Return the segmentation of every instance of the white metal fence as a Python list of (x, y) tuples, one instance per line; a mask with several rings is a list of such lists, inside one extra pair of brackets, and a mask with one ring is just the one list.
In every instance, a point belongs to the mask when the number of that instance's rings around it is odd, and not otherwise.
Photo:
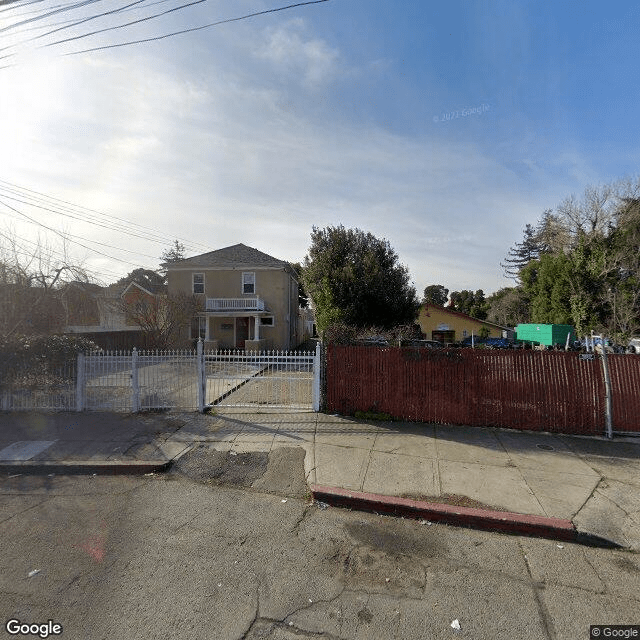
[(138, 411), (148, 409), (167, 409), (171, 408), (198, 409), (198, 357), (203, 358), (193, 351), (169, 351), (139, 352), (134, 349), (132, 353), (93, 353), (79, 356), (77, 386), (77, 410)]
[(45, 376), (33, 376), (27, 381), (17, 379), (1, 391), (2, 410), (97, 410), (131, 412), (152, 409), (204, 410), (207, 406), (278, 407), (319, 410), (320, 382), (320, 353), (318, 347), (315, 352), (252, 352), (230, 351), (204, 352), (200, 341), (196, 351), (110, 352), (95, 352), (79, 355), (77, 362), (69, 363), (64, 370), (49, 373)]
[(273, 407), (304, 408), (312, 406), (318, 411), (318, 390), (314, 387), (317, 356), (312, 352), (292, 353), (278, 352), (256, 353), (237, 353), (224, 351), (205, 355), (206, 396), (209, 403), (213, 405), (252, 407), (269, 406)]

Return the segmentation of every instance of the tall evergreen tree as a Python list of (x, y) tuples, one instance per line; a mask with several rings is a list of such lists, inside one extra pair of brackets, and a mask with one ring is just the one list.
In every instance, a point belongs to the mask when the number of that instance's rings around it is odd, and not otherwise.
[(508, 253), (501, 266), (506, 276), (517, 281), (523, 268), (533, 260), (539, 259), (540, 253), (540, 244), (537, 231), (533, 225), (527, 224), (524, 230), (524, 234), (522, 242), (517, 243), (509, 249)]

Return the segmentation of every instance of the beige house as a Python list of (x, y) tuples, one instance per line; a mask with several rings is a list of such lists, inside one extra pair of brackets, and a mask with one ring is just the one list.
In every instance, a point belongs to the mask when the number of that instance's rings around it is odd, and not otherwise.
[(286, 350), (294, 348), (303, 341), (305, 336), (301, 335), (298, 310), (298, 282), (294, 271), (290, 264), (243, 244), (237, 244), (232, 246), (171, 263), (166, 264), (169, 294), (188, 293), (202, 298), (203, 310), (192, 321), (191, 326), (185, 329), (185, 337), (193, 341), (203, 338), (206, 349)]
[(417, 322), (426, 338), (444, 343), (448, 343), (461, 341), (472, 336), (480, 336), (483, 329), (487, 336), (493, 338), (510, 337), (514, 333), (507, 328), (487, 321), (475, 319), (463, 313), (433, 304), (423, 304), (420, 310)]

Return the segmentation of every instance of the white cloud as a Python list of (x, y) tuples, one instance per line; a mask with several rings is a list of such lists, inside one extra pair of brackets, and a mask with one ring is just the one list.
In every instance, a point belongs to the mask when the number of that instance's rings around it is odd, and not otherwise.
[[(419, 291), (437, 281), (452, 289), (496, 289), (499, 261), (519, 235), (525, 220), (532, 223), (547, 205), (544, 193), (533, 193), (528, 181), (536, 160), (526, 161), (527, 171), (512, 170), (493, 152), (466, 141), (446, 139), (442, 128), (420, 138), (394, 134), (373, 123), (353, 123), (343, 113), (306, 108), (319, 95), (330, 95), (342, 68), (341, 52), (309, 33), (304, 20), (293, 20), (259, 33), (258, 40), (245, 38), (237, 49), (221, 50), (201, 64), (188, 68), (141, 56), (104, 56), (57, 60), (27, 81), (22, 71), (0, 78), (0, 138), (18, 151), (0, 156), (6, 179), (153, 228), (169, 241), (176, 237), (194, 240), (193, 253), (242, 241), (283, 259), (301, 260), (308, 249), (311, 227), (335, 224), (361, 228), (388, 239), (410, 269)], [(161, 254), (161, 246), (82, 224), (74, 232), (153, 256)], [(91, 263), (97, 270), (124, 271), (131, 268), (96, 256)], [(15, 79), (17, 89), (6, 101), (4, 97)], [(146, 266), (155, 267), (153, 259), (139, 259)], [(371, 73), (385, 64), (373, 61)]]
[(315, 89), (329, 81), (336, 71), (336, 64), (339, 57), (338, 51), (330, 46), (322, 39), (305, 37), (305, 22), (300, 19), (294, 19), (275, 29), (269, 29), (264, 32), (265, 41), (256, 49), (256, 55), (273, 63), (276, 69), (287, 76), (295, 75), (306, 88)]

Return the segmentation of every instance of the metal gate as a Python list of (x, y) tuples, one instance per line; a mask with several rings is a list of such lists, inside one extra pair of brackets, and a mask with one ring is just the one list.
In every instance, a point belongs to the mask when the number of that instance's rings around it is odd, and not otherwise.
[(222, 406), (259, 408), (264, 407), (318, 410), (319, 400), (319, 349), (315, 352), (245, 352), (221, 351), (204, 354), (204, 362), (206, 382), (205, 393), (206, 403), (211, 406), (222, 405)]
[(136, 412), (141, 410), (160, 409), (204, 410), (209, 406), (219, 405), (256, 408), (265, 407), (319, 410), (319, 374), (320, 352), (318, 347), (315, 352), (260, 352), (226, 351), (204, 352), (201, 341), (195, 351), (166, 351), (118, 353), (100, 353), (80, 354), (78, 360), (76, 390), (76, 409)]
[(135, 349), (130, 353), (108, 353), (100, 352), (83, 355), (79, 359), (77, 387), (78, 409), (134, 412), (153, 409), (195, 409), (199, 408), (198, 383), (198, 353), (193, 351), (139, 351)]

